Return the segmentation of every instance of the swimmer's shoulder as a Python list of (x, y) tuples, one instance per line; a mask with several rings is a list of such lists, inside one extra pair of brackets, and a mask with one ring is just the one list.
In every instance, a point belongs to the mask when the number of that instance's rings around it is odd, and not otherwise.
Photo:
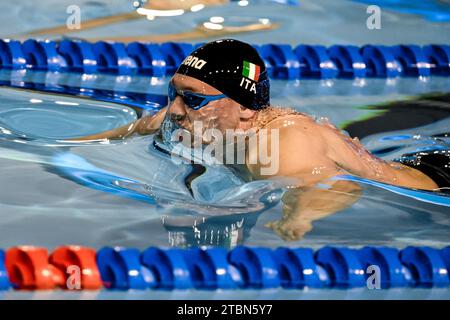
[[(259, 141), (260, 145), (267, 146), (271, 159), (277, 161), (278, 171), (276, 175), (281, 176), (301, 176), (305, 181), (309, 181), (314, 168), (320, 167), (324, 175), (335, 174), (336, 166), (325, 156), (326, 146), (321, 135), (313, 128), (315, 120), (308, 115), (294, 111), (295, 112), (285, 112), (273, 113), (271, 119), (265, 123), (259, 126)], [(248, 164), (248, 168), (255, 176), (264, 165), (259, 163), (255, 165)], [(268, 129), (266, 132), (260, 129)], [(313, 180), (320, 175), (316, 175)]]
[(300, 126), (308, 126), (308, 127), (314, 123), (314, 119), (310, 116), (304, 113), (299, 112), (292, 109), (274, 108), (269, 109), (271, 110), (264, 111), (263, 115), (259, 117), (258, 122), (260, 122), (259, 128), (272, 129), (278, 128), (276, 129), (294, 128)]
[(315, 146), (319, 149), (323, 149), (319, 146), (324, 145), (321, 143), (322, 136), (317, 131), (317, 126), (315, 120), (309, 115), (291, 109), (275, 108), (271, 108), (271, 110), (264, 111), (265, 114), (260, 115), (258, 121), (260, 131), (260, 138), (263, 138), (261, 129), (267, 129), (268, 137), (273, 137), (273, 129), (277, 130), (277, 139), (279, 139), (280, 150), (284, 153), (288, 149), (290, 153), (293, 149), (299, 152), (304, 152), (304, 148)]

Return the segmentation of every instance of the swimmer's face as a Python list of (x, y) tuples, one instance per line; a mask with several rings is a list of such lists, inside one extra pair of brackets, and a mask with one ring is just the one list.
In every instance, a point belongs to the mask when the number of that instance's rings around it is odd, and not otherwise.
[[(224, 133), (228, 129), (246, 129), (245, 126), (254, 115), (255, 111), (243, 107), (235, 101), (227, 97), (212, 101), (199, 109), (195, 110), (185, 104), (181, 96), (177, 95), (173, 101), (169, 101), (167, 116), (171, 117), (172, 121), (176, 121), (179, 126), (193, 133), (194, 121), (201, 121), (203, 132), (207, 129), (217, 129)], [(175, 74), (172, 79), (172, 84), (179, 92), (188, 91), (195, 93), (205, 95), (219, 95), (223, 93), (208, 84), (191, 77), (179, 74)]]

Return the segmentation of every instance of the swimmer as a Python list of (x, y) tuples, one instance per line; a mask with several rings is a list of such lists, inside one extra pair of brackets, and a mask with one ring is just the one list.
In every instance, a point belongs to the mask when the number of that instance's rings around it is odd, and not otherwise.
[[(351, 138), (326, 120), (319, 121), (308, 115), (291, 109), (272, 106), (269, 99), (269, 80), (263, 60), (251, 45), (232, 39), (211, 42), (193, 51), (179, 67), (169, 84), (169, 105), (153, 116), (146, 116), (128, 125), (112, 130), (76, 139), (76, 140), (123, 139), (137, 133), (142, 135), (156, 133), (165, 142), (175, 128), (180, 128), (192, 133), (194, 129), (194, 122), (199, 121), (206, 128), (214, 128), (223, 133), (228, 129), (247, 131), (253, 130), (263, 140), (276, 140), (279, 156), (271, 161), (278, 161), (278, 171), (270, 175), (261, 174), (263, 168), (268, 166), (259, 159), (255, 164), (248, 161), (251, 150), (247, 152), (244, 167), (253, 179), (268, 179), (276, 177), (291, 177), (296, 181), (283, 196), (283, 214), (282, 218), (267, 225), (285, 240), (298, 240), (307, 232), (311, 230), (313, 221), (342, 210), (356, 202), (362, 192), (358, 183), (331, 178), (344, 174), (348, 174), (402, 187), (434, 191), (441, 187), (449, 187), (450, 175), (441, 181), (444, 185), (439, 185), (431, 178), (419, 170), (411, 163), (388, 162), (376, 157), (366, 150), (357, 138)], [(268, 134), (265, 138), (261, 136), (262, 129), (267, 129)], [(450, 158), (450, 154), (441, 154), (447, 162)]]

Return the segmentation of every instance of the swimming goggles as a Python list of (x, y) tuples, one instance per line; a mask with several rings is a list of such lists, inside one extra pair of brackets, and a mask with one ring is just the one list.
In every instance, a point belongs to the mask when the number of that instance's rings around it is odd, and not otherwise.
[(177, 96), (181, 97), (186, 105), (192, 109), (198, 110), (212, 101), (218, 100), (226, 97), (226, 94), (212, 95), (204, 95), (195, 93), (188, 91), (178, 90), (173, 86), (172, 82), (169, 82), (168, 91), (169, 100), (174, 101)]

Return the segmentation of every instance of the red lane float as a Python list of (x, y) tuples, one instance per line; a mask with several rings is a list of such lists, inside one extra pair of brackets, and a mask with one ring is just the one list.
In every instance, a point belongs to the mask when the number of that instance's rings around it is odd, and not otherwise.
[(78, 246), (65, 246), (57, 248), (50, 257), (46, 248), (30, 246), (22, 246), (12, 248), (6, 251), (5, 264), (12, 286), (17, 289), (28, 290), (42, 290), (59, 288), (64, 289), (80, 290), (85, 289), (98, 289), (102, 288), (102, 283), (96, 263), (95, 257), (96, 253), (94, 249)]

